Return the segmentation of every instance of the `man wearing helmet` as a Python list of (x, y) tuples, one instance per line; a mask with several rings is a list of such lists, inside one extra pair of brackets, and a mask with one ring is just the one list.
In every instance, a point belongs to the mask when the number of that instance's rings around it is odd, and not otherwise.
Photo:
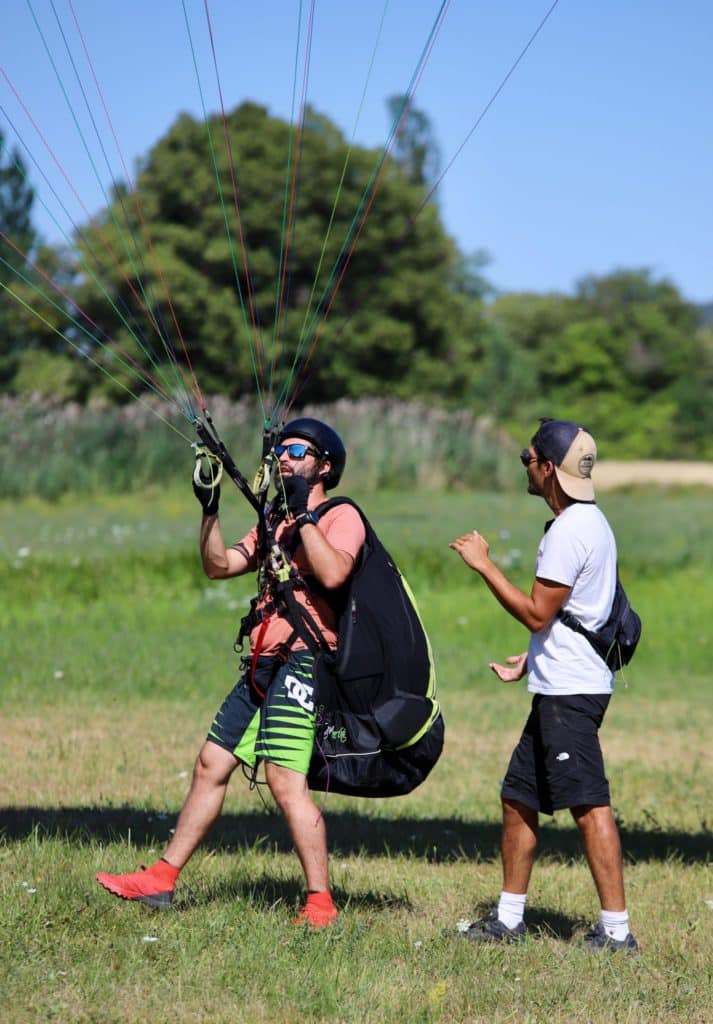
[[(210, 579), (223, 579), (259, 571), (260, 591), (242, 631), (250, 636), (250, 656), (243, 660), (244, 673), (219, 709), (196, 761), (192, 783), (164, 856), (148, 869), (124, 875), (97, 874), (97, 881), (115, 895), (163, 908), (170, 907), (177, 877), (219, 816), (231, 775), (241, 762), (254, 771), (263, 761), (268, 785), (287, 822), (305, 877), (308, 896), (297, 920), (317, 929), (331, 924), (338, 917), (329, 888), (325, 822), (309, 792), (306, 778), (313, 750), (316, 723), (312, 671), (315, 656), (310, 634), (322, 645), (335, 648), (338, 593), (351, 574), (366, 536), (359, 512), (346, 503), (329, 509), (320, 517), (315, 511), (341, 477), (347, 456), (339, 434), (320, 421), (305, 416), (286, 424), (274, 449), (279, 461), (278, 495), (267, 510), (276, 546), (260, 564), (258, 527), (230, 547), (224, 543), (218, 515), (219, 487), (193, 485), (203, 510), (199, 541), (203, 568)], [(280, 559), (284, 559), (301, 584), (290, 589), (290, 608), (286, 607), (278, 581)]]

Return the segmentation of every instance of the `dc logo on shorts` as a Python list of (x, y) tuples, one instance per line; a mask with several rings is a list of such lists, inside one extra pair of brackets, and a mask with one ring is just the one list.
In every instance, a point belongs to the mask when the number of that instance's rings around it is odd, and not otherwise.
[(314, 692), (314, 688), (304, 683), (296, 677), (292, 675), (287, 675), (285, 679), (285, 686), (289, 697), (298, 703), (302, 708), (308, 712), (313, 712), (314, 708), (313, 696)]

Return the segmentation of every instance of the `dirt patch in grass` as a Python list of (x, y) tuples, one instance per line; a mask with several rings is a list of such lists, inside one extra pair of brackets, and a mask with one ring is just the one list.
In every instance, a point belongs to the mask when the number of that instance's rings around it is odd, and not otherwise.
[(634, 486), (651, 485), (668, 487), (693, 486), (713, 487), (713, 462), (673, 461), (644, 460), (636, 461), (605, 461), (597, 463), (593, 476), (596, 487), (602, 490), (612, 490)]
[(209, 725), (206, 714), (193, 707), (144, 702), (134, 705), (104, 708), (91, 704), (57, 704), (41, 713), (4, 716), (0, 729), (0, 738), (10, 770), (0, 777), (0, 806), (90, 805), (136, 803), (158, 794), (169, 805), (181, 804), (189, 783), (195, 757)]

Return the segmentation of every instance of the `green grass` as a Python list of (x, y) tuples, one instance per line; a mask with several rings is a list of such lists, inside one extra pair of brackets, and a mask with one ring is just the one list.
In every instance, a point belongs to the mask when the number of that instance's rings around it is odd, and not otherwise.
[[(644, 954), (636, 961), (587, 957), (577, 944), (578, 930), (598, 912), (590, 876), (566, 813), (545, 822), (530, 898), (534, 934), (519, 949), (475, 949), (453, 937), (456, 922), (492, 901), (500, 890), (498, 782), (529, 705), (523, 686), (504, 686), (487, 670), (487, 661), (521, 650), (527, 638), (446, 544), (459, 533), (478, 526), (514, 579), (528, 586), (545, 505), (521, 496), (470, 494), (372, 495), (363, 505), (410, 578), (434, 643), (447, 730), (446, 751), (429, 780), (411, 796), (388, 802), (326, 797), (334, 888), (343, 911), (341, 926), (329, 934), (306, 935), (288, 926), (301, 897), (301, 876), (282, 821), (236, 775), (220, 822), (182, 877), (175, 913), (159, 914), (111, 899), (92, 880), (98, 870), (127, 870), (158, 855), (180, 808), (197, 748), (239, 665), (230, 646), (252, 582), (209, 583), (199, 570), (195, 544), (198, 508), (189, 492), (136, 497), (0, 505), (0, 617), (4, 658), (0, 732), (5, 768), (0, 779), (0, 1020), (13, 1024), (38, 1021), (117, 1022), (453, 1022), (710, 1022), (713, 1018), (712, 876), (713, 828), (710, 689), (713, 535), (707, 500), (697, 494), (614, 494), (602, 502), (617, 531), (624, 581), (645, 623), (642, 644), (613, 701), (601, 736), (625, 849), (629, 910)], [(251, 521), (238, 496), (223, 501), (226, 535), (237, 538)]]

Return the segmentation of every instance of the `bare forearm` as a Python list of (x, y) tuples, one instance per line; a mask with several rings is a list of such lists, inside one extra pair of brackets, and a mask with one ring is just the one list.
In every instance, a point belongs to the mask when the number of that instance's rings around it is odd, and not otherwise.
[(532, 633), (538, 632), (550, 624), (554, 619), (570, 591), (569, 587), (560, 583), (537, 578), (533, 582), (532, 591), (529, 596), (509, 581), (495, 564), (487, 557), (476, 569), (503, 607)]
[(346, 552), (335, 549), (315, 524), (307, 524), (300, 529), (300, 538), (312, 573), (323, 586), (329, 589), (336, 589), (346, 581), (353, 567), (353, 560)]
[(509, 580), (505, 576), (494, 562), (488, 559), (478, 571), (491, 591), (504, 609), (531, 632), (535, 632), (543, 628), (549, 620), (545, 621), (538, 615), (533, 599)]
[(199, 540), (200, 554), (204, 571), (210, 579), (221, 579), (240, 575), (249, 570), (250, 564), (247, 555), (243, 552), (235, 548), (227, 548), (223, 538), (218, 516), (204, 516), (201, 522)]
[(538, 632), (550, 623), (557, 614), (570, 592), (570, 587), (558, 582), (536, 577), (529, 596), (509, 581), (489, 556), (489, 546), (481, 534), (475, 530), (454, 540), (449, 546), (458, 552), (468, 566), (480, 574), (498, 601), (508, 612), (531, 632)]

